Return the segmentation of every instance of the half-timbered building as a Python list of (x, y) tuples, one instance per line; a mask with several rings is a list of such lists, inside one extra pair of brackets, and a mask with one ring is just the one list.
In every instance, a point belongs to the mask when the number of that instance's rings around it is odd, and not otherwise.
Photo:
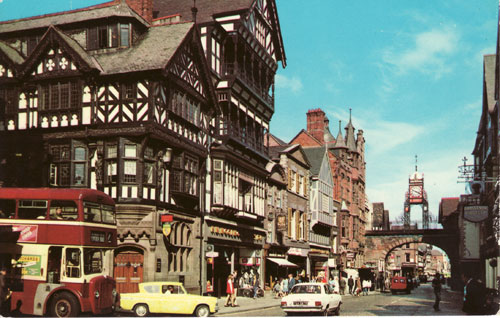
[(166, 16), (178, 15), (180, 21), (195, 20), (210, 70), (221, 112), (215, 119), (214, 141), (210, 144), (210, 154), (207, 164), (207, 187), (203, 233), (205, 241), (206, 258), (204, 280), (212, 282), (216, 296), (225, 293), (225, 279), (231, 271), (236, 270), (247, 277), (261, 273), (262, 251), (266, 236), (264, 225), (266, 202), (268, 152), (264, 145), (264, 135), (268, 131), (271, 118), (274, 112), (274, 79), (279, 60), (284, 68), (286, 61), (275, 0), (199, 0), (195, 1), (161, 0), (154, 2), (153, 17), (159, 19)]
[[(211, 76), (198, 29), (193, 22), (182, 22), (175, 16), (152, 22), (151, 10), (137, 13), (137, 1), (130, 1), (133, 9), (124, 1), (120, 0), (82, 9), (0, 23), (0, 177), (4, 186), (35, 187), (87, 187), (102, 190), (116, 200), (119, 242), (115, 258), (115, 276), (120, 292), (136, 291), (138, 282), (163, 279), (184, 281), (187, 289), (195, 292), (200, 290), (200, 221), (208, 148), (211, 142), (210, 125), (220, 113)], [(170, 231), (162, 233), (160, 215), (170, 215)]]

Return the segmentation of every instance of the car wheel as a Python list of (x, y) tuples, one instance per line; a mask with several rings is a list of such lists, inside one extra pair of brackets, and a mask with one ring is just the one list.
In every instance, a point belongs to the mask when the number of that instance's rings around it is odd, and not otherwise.
[(206, 305), (198, 305), (200, 306), (196, 307), (194, 314), (194, 316), (199, 317), (207, 317), (210, 315), (210, 311), (208, 306)]
[(327, 306), (324, 311), (322, 313), (323, 316), (328, 316), (329, 314), (329, 309)]
[(137, 317), (144, 317), (149, 315), (149, 309), (147, 305), (145, 304), (138, 304), (133, 308), (134, 312)]
[(335, 310), (334, 313), (335, 316), (339, 316), (340, 315), (340, 311), (341, 305), (339, 302), (339, 304)]
[(67, 292), (62, 292), (55, 295), (52, 300), (49, 310), (52, 317), (73, 317), (78, 316), (80, 312), (80, 308), (77, 300), (71, 293)]

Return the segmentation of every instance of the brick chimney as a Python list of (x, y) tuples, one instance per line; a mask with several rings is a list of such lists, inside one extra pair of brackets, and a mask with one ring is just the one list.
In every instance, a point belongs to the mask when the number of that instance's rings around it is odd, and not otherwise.
[(147, 21), (151, 24), (153, 17), (153, 0), (125, 0), (129, 7), (131, 8), (140, 15)]
[(327, 124), (327, 121), (325, 121), (325, 113), (319, 108), (315, 109), (312, 109), (307, 112), (307, 132), (317, 139), (322, 143), (324, 143), (324, 132), (325, 124)]

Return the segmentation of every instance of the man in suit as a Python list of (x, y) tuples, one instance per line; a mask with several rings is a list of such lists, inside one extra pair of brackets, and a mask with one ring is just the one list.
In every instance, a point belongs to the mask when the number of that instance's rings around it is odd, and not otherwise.
[(293, 275), (294, 274), (289, 274), (288, 290), (289, 289), (290, 291), (295, 284), (296, 284), (296, 281)]
[(486, 298), (486, 289), (484, 285), (481, 281), (477, 279), (469, 272), (462, 273), (462, 279), (465, 285), (464, 288), (464, 293), (463, 306), (462, 310), (466, 313), (472, 315), (479, 315), (483, 314), (484, 310), (484, 306)]
[(348, 280), (349, 293), (352, 295), (353, 295), (354, 287), (354, 281), (351, 275)]

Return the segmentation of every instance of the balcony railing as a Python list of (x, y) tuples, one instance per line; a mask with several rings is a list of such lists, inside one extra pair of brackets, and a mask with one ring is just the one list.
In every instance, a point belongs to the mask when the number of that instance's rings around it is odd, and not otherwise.
[(327, 236), (322, 235), (311, 232), (309, 234), (309, 240), (311, 243), (315, 243), (329, 246), (330, 244), (330, 238)]
[(335, 226), (334, 215), (321, 211), (312, 211), (311, 220), (313, 224), (317, 223), (318, 222), (331, 226)]
[(248, 72), (244, 67), (235, 68), (235, 63), (225, 62), (224, 65), (225, 70), (224, 75), (234, 75), (249, 87), (255, 94), (263, 99), (271, 109), (274, 109), (274, 99), (260, 84), (260, 80), (255, 80), (253, 77), (252, 72)]

